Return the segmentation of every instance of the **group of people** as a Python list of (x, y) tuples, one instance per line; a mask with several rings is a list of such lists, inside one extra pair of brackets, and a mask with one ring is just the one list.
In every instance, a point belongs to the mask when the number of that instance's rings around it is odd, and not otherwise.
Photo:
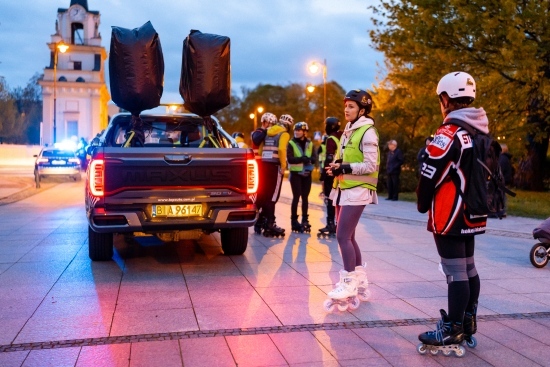
[[(338, 118), (330, 117), (325, 120), (326, 142), (317, 156), (311, 142), (307, 137), (308, 125), (304, 122), (294, 123), (292, 116), (285, 114), (278, 117), (268, 112), (261, 117), (262, 126), (252, 133), (253, 148), (258, 160), (262, 185), (257, 201), (260, 214), (255, 230), (270, 236), (284, 236), (284, 230), (275, 224), (275, 204), (279, 198), (283, 174), (288, 165), (293, 196), (291, 211), (292, 229), (303, 230), (310, 227), (308, 219), (308, 197), (311, 187), (311, 173), (317, 158), (322, 168), (323, 192), (327, 199), (327, 231), (335, 232), (343, 262), (340, 278), (334, 289), (329, 292), (325, 307), (352, 303), (366, 291), (366, 268), (356, 236), (356, 228), (365, 206), (378, 203), (377, 189), (380, 161), (379, 137), (371, 114), (372, 98), (365, 90), (352, 90), (344, 97), (344, 114), (346, 123), (342, 131)], [(470, 344), (477, 329), (476, 316), (480, 287), (480, 280), (474, 260), (475, 234), (484, 233), (487, 217), (471, 215), (467, 204), (460, 195), (461, 190), (468, 189), (474, 159), (471, 139), (467, 138), (468, 131), (452, 122), (460, 119), (483, 133), (488, 133), (488, 119), (483, 108), (470, 107), (476, 96), (476, 83), (472, 76), (464, 72), (454, 72), (444, 76), (439, 82), (436, 89), (443, 118), (442, 124), (420, 153), (422, 162), (417, 192), (417, 207), (419, 212), (428, 214), (428, 231), (432, 232), (440, 260), (439, 267), (446, 277), (448, 293), (447, 310), (441, 310), (441, 321), (437, 323), (436, 330), (418, 335), (423, 347), (418, 352), (425, 352), (427, 348), (438, 348), (457, 352), (464, 339)], [(389, 200), (396, 200), (399, 182), (399, 171), (394, 171), (391, 167), (400, 167), (403, 159), (395, 141), (390, 141), (388, 165)], [(302, 199), (302, 220), (298, 221), (297, 206)], [(294, 135), (289, 135), (293, 126)]]

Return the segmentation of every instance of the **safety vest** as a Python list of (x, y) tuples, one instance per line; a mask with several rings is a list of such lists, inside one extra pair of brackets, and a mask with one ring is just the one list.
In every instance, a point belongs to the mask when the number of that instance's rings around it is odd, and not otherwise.
[[(338, 184), (342, 190), (360, 186), (376, 191), (379, 172), (380, 158), (380, 152), (378, 148), (376, 168), (374, 172), (368, 174), (362, 175), (344, 174), (338, 177)], [(351, 137), (344, 148), (343, 157), (343, 164), (346, 164), (363, 162), (363, 153), (360, 148), (362, 143), (362, 139), (367, 130), (374, 125), (364, 125), (353, 132)], [(342, 157), (341, 146), (339, 149), (338, 155)], [(378, 137), (378, 133), (375, 128), (376, 133)]]
[[(289, 161), (288, 165), (289, 167), (289, 171), (294, 172), (298, 172), (307, 171), (311, 172), (313, 169), (313, 164), (306, 165), (305, 168), (303, 163), (291, 164)], [(289, 142), (293, 149), (294, 157), (298, 158), (304, 156), (304, 153), (301, 148), (295, 141), (291, 140)], [(313, 150), (313, 145), (311, 141), (307, 140), (305, 148), (305, 156), (311, 158)]]
[(276, 135), (272, 136), (266, 136), (264, 141), (261, 156), (261, 160), (264, 162), (280, 164), (279, 155), (279, 143), (281, 136), (284, 132), (281, 132)]
[(325, 142), (326, 143), (321, 144), (321, 151), (319, 155), (319, 167), (321, 167), (321, 168), (325, 166), (326, 154), (326, 145), (328, 141), (328, 139), (332, 139), (335, 143), (338, 148), (340, 143), (340, 142), (338, 138), (335, 136), (330, 135)]

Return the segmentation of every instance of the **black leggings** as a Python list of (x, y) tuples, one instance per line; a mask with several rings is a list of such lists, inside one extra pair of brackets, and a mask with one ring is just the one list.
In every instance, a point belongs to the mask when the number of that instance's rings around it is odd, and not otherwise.
[(301, 207), (302, 211), (302, 218), (307, 218), (308, 214), (308, 197), (310, 193), (311, 189), (312, 181), (311, 175), (307, 176), (303, 176), (296, 173), (290, 173), (290, 183), (292, 191), (293, 196), (291, 206), (291, 219), (297, 219), (298, 215), (297, 213), (298, 203), (301, 197), (302, 203)]
[(354, 271), (356, 266), (362, 265), (362, 259), (361, 252), (355, 237), (355, 230), (365, 206), (366, 205), (358, 205), (356, 206), (336, 206), (337, 226), (337, 231), (336, 235), (339, 246), (341, 250), (344, 265), (344, 269), (349, 272)]
[(457, 322), (462, 322), (465, 311), (472, 312), (477, 305), (480, 292), (480, 279), (475, 266), (474, 258), (475, 240), (474, 236), (445, 236), (434, 234), (434, 238), (437, 248), (438, 253), (442, 259), (451, 260), (446, 263), (452, 263), (453, 268), (461, 274), (456, 281), (448, 277), (448, 315), (451, 320)]

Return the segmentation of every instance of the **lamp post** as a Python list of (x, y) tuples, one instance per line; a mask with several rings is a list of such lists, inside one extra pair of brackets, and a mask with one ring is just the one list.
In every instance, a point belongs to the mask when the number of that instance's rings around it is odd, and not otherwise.
[(62, 41), (55, 43), (54, 52), (54, 63), (53, 68), (54, 66), (53, 80), (54, 84), (53, 89), (53, 101), (54, 105), (53, 112), (53, 143), (56, 144), (56, 132), (57, 128), (56, 123), (56, 118), (57, 110), (56, 112), (57, 78), (57, 70), (58, 56), (58, 52), (65, 53), (69, 47)]
[(323, 88), (324, 92), (323, 107), (323, 113), (324, 118), (323, 121), (325, 121), (327, 116), (327, 90), (326, 86), (327, 74), (327, 67), (326, 60), (325, 58), (322, 64), (316, 61), (311, 62), (308, 66), (308, 69), (311, 74), (317, 74), (322, 67), (323, 79)]
[(257, 130), (258, 114), (259, 112), (261, 114), (264, 110), (264, 108), (262, 106), (258, 106), (253, 113), (250, 113), (249, 117), (254, 120), (254, 127), (253, 131)]
[(310, 84), (309, 83), (306, 87), (306, 118), (305, 122), (307, 123), (309, 119), (310, 104), (309, 103), (308, 93), (310, 94), (314, 92), (315, 90), (315, 86)]

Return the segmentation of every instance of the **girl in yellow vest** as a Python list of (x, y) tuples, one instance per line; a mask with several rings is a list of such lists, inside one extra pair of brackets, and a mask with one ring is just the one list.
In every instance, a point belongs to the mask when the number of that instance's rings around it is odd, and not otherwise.
[(368, 299), (370, 293), (367, 289), (366, 264), (362, 263), (361, 251), (355, 237), (355, 230), (365, 206), (369, 204), (378, 204), (378, 198), (376, 192), (380, 160), (378, 133), (374, 127), (374, 120), (369, 116), (372, 106), (372, 98), (365, 90), (352, 90), (346, 94), (344, 101), (344, 108), (345, 118), (348, 122), (341, 137), (337, 160), (326, 168), (327, 175), (335, 177), (334, 187), (330, 194), (336, 208), (337, 227), (336, 235), (343, 258), (344, 269), (340, 271), (340, 280), (334, 289), (328, 293), (328, 298), (323, 305), (328, 312), (333, 311), (336, 306), (341, 310), (358, 308), (360, 302)]

